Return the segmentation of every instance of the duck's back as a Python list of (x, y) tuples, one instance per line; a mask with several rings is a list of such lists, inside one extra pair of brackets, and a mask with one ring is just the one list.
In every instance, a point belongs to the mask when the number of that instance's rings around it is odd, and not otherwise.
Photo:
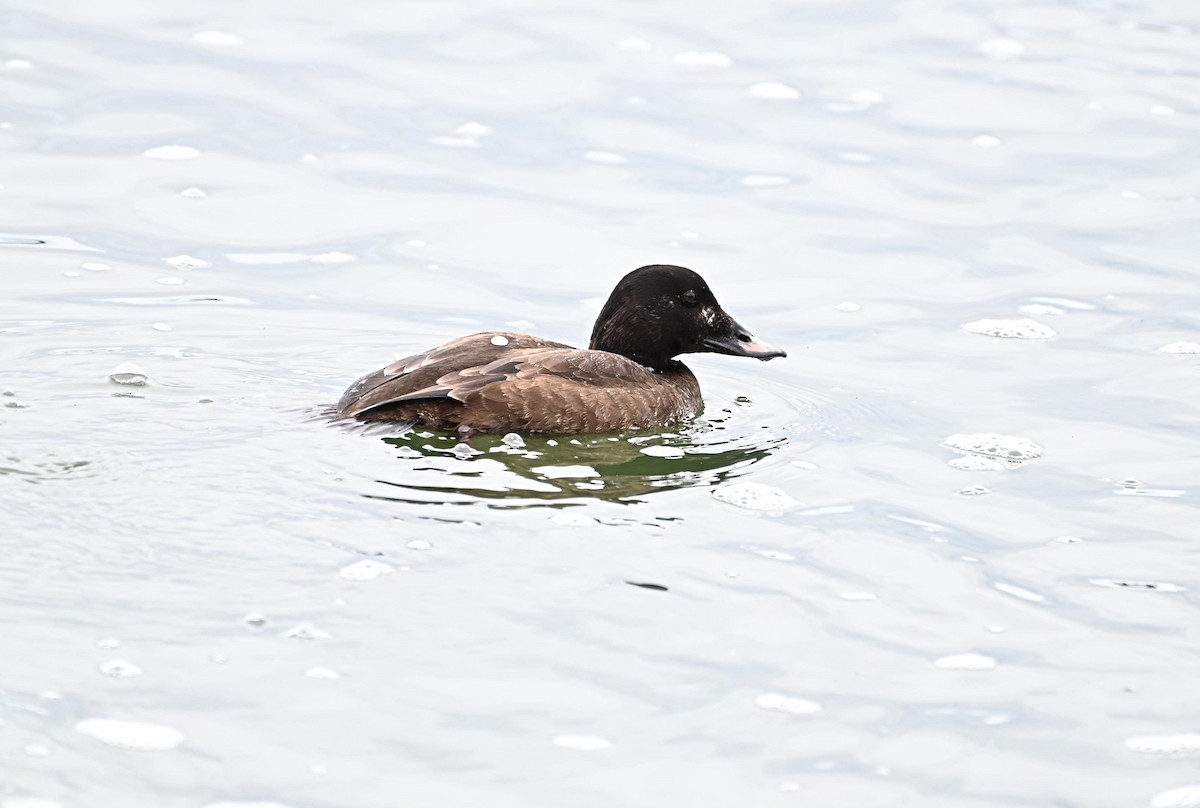
[(419, 423), (436, 428), (451, 429), (463, 426), (486, 432), (526, 431), (539, 432), (606, 432), (671, 425), (700, 412), (702, 401), (697, 380), (681, 362), (662, 372), (655, 372), (617, 353), (580, 349), (523, 334), (493, 332), (466, 336), (396, 362), (359, 380), (346, 391), (336, 408), (339, 417)]

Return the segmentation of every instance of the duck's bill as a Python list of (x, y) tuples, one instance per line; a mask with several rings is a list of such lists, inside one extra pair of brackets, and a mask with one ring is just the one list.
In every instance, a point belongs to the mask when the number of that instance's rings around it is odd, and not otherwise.
[(756, 358), (764, 361), (777, 357), (786, 357), (785, 351), (758, 339), (746, 329), (735, 323), (733, 333), (728, 336), (705, 339), (704, 344), (710, 351), (724, 354)]

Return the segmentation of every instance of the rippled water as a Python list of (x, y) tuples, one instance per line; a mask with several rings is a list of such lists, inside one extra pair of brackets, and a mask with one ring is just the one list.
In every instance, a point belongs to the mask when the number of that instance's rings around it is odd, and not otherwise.
[[(648, 3), (434, 3), (10, 4), (0, 22), (0, 639), (0, 807), (447, 806), (1199, 806), (1200, 555), (1195, 548), (1200, 459), (1200, 235), (1200, 12), (1190, 2)], [(582, 344), (599, 302), (624, 271), (654, 261), (686, 264), (704, 273), (727, 309), (790, 355), (767, 365), (720, 357), (695, 357), (708, 408), (696, 423), (649, 435), (481, 440), (466, 458), (436, 433), (362, 434), (311, 417), (360, 374), (465, 331), (515, 328)]]

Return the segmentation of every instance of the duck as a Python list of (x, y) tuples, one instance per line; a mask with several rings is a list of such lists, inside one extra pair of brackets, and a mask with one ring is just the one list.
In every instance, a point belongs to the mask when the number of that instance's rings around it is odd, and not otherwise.
[(371, 422), (402, 422), (409, 425), (458, 432), (462, 440), (478, 433), (607, 433), (667, 427), (699, 416), (704, 406), (697, 377), (676, 357), (691, 353), (713, 353), (767, 360), (786, 356), (786, 352), (758, 339), (723, 310), (704, 279), (692, 269), (671, 265), (647, 265), (629, 272), (619, 281), (598, 314), (586, 350), (522, 333), (493, 331), (471, 334), (398, 360), (355, 381), (334, 406), (334, 418)]

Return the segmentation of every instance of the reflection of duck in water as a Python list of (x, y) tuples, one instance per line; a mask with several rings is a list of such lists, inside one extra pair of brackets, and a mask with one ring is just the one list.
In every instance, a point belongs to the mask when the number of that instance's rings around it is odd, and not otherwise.
[(378, 482), (393, 487), (387, 494), (377, 494), (380, 498), (414, 502), (467, 503), (483, 500), (505, 504), (581, 500), (631, 501), (655, 491), (716, 484), (729, 475), (769, 456), (786, 438), (747, 425), (727, 433), (718, 419), (678, 434), (649, 432), (636, 436), (586, 436), (581, 440), (556, 439), (539, 435), (527, 435), (524, 441), (512, 441), (515, 436), (479, 435), (470, 442), (476, 451), (466, 452), (452, 434), (409, 431), (400, 436), (383, 438), (384, 442), (402, 450), (401, 458), (406, 461)]
[(756, 339), (723, 310), (702, 278), (689, 268), (655, 264), (631, 272), (618, 283), (596, 320), (588, 349), (580, 349), (523, 334), (488, 332), (463, 337), (398, 361), (357, 381), (344, 393), (336, 408), (337, 417), (371, 421), (401, 421), (465, 433), (518, 431), (567, 433), (606, 432), (667, 426), (697, 415), (703, 407), (698, 383), (691, 371), (674, 357), (684, 353), (713, 352), (766, 360), (786, 353)]

